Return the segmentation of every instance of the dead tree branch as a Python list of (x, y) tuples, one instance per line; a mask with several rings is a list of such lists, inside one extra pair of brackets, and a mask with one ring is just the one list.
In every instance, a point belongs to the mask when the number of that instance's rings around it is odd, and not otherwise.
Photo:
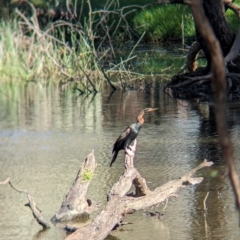
[(25, 190), (21, 190), (15, 187), (10, 180), (10, 178), (7, 178), (5, 181), (1, 182), (0, 181), (0, 185), (5, 185), (9, 183), (10, 186), (15, 190), (20, 193), (24, 193), (28, 195), (27, 196), (29, 201), (30, 202), (24, 205), (29, 207), (31, 210), (34, 217), (37, 221), (43, 228), (44, 229), (50, 228), (50, 226), (47, 222), (42, 215), (40, 210), (37, 207), (33, 197), (26, 191)]
[[(204, 179), (200, 177), (196, 178), (192, 178), (192, 175), (198, 170), (202, 168), (211, 166), (214, 163), (205, 161), (197, 167), (186, 174), (179, 179), (171, 181), (152, 191), (148, 188), (145, 179), (141, 177), (140, 173), (134, 168), (133, 161), (136, 142), (132, 149), (133, 149), (131, 155), (125, 154), (125, 170), (118, 182), (114, 184), (108, 195), (108, 201), (106, 205), (96, 218), (92, 222), (81, 228), (66, 238), (69, 240), (75, 240), (79, 239), (84, 240), (98, 239), (98, 240), (106, 238), (114, 227), (123, 221), (124, 216), (129, 213), (133, 213), (135, 211), (145, 209), (163, 202), (170, 197), (175, 195), (176, 192), (187, 184), (198, 184)], [(135, 187), (135, 192), (130, 194), (128, 192), (133, 184)]]
[(84, 217), (84, 218), (88, 217), (90, 213), (97, 209), (96, 205), (92, 200), (86, 199), (86, 195), (89, 184), (92, 179), (96, 166), (95, 157), (93, 151), (87, 157), (79, 170), (75, 179), (68, 193), (62, 203), (61, 207), (57, 213), (53, 217), (51, 221), (54, 222), (59, 222), (71, 220), (78, 218)]
[(5, 185), (10, 182), (10, 178), (8, 177), (5, 181), (1, 182), (0, 181), (0, 185)]

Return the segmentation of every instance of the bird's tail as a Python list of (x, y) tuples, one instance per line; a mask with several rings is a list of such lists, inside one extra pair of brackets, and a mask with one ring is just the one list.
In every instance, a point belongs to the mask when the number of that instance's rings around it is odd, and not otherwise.
[(118, 151), (114, 151), (110, 165), (110, 168), (116, 159), (118, 154)]

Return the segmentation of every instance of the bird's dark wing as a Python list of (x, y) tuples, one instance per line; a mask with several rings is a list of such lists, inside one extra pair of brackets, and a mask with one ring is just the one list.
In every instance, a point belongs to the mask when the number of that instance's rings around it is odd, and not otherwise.
[(113, 153), (112, 159), (110, 164), (110, 168), (111, 167), (113, 163), (114, 163), (116, 159), (118, 154), (118, 150), (115, 150)]
[(124, 141), (129, 134), (131, 130), (130, 127), (127, 127), (121, 134), (116, 141), (113, 147), (112, 154), (115, 150), (119, 150), (118, 151), (124, 148), (123, 147), (122, 145)]
[(130, 127), (127, 127), (121, 134), (116, 141), (113, 147), (112, 154), (113, 154), (112, 159), (110, 164), (110, 168), (111, 166), (114, 162), (115, 161), (119, 151), (122, 149), (124, 149), (124, 141), (130, 133), (131, 129)]
[(130, 127), (127, 127), (124, 131), (124, 133), (123, 131), (117, 140), (118, 141), (120, 141), (126, 138), (129, 134), (131, 130)]

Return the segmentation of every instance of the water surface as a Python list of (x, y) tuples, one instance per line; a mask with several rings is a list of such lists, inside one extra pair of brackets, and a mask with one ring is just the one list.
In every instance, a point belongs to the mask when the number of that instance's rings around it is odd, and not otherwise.
[[(227, 176), (224, 163), (219, 152), (213, 112), (213, 104), (208, 102), (187, 101), (174, 99), (163, 93), (160, 87), (148, 93), (133, 91), (124, 92), (117, 91), (110, 98), (110, 91), (105, 91), (96, 95), (80, 96), (71, 87), (61, 92), (55, 85), (29, 84), (21, 85), (2, 85), (0, 95), (0, 182), (10, 177), (14, 185), (19, 188), (27, 191), (33, 196), (45, 219), (49, 221), (59, 208), (63, 198), (68, 191), (77, 173), (78, 169), (87, 155), (94, 149), (98, 166), (94, 177), (89, 188), (88, 197), (97, 201), (103, 206), (106, 202), (106, 195), (112, 186), (118, 179), (124, 170), (123, 155), (121, 151), (114, 165), (109, 169), (112, 146), (119, 134), (130, 124), (134, 122), (138, 113), (145, 107), (156, 107), (160, 110), (145, 116), (145, 124), (139, 135), (135, 161), (135, 165), (141, 174), (147, 181), (149, 188), (153, 189), (171, 180), (176, 179), (198, 165), (205, 158), (215, 162), (214, 166), (199, 171), (196, 175), (205, 177), (203, 183), (197, 186), (189, 186), (179, 191), (178, 198), (169, 199), (163, 218), (159, 220), (148, 216), (142, 211), (127, 216), (124, 220), (133, 223), (112, 232), (108, 239), (119, 239), (123, 240), (134, 239), (240, 239), (238, 224), (238, 216), (235, 210), (233, 194)], [(8, 186), (0, 186), (0, 221), (1, 239), (8, 240), (36, 239), (37, 240), (63, 239), (67, 236), (64, 231), (54, 226), (47, 231), (41, 231), (41, 226), (37, 224), (30, 210), (23, 205), (27, 202), (27, 197), (13, 190)], [(229, 105), (228, 118), (231, 135), (234, 143), (236, 162), (239, 170), (239, 151), (240, 118), (239, 103), (233, 101)], [(203, 206), (203, 200), (209, 190), (207, 202), (208, 212), (204, 215)], [(160, 205), (155, 210), (163, 212), (164, 205)]]

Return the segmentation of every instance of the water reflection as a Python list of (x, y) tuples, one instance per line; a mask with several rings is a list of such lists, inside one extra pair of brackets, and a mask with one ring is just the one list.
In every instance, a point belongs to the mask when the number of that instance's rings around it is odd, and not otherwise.
[[(46, 85), (32, 83), (21, 85), (2, 84), (0, 95), (0, 152), (0, 171), (1, 181), (9, 176), (17, 187), (27, 190), (33, 195), (45, 218), (50, 219), (59, 208), (63, 197), (67, 192), (82, 162), (88, 153), (94, 149), (98, 165), (96, 173), (89, 190), (89, 197), (99, 202), (103, 205), (106, 201), (106, 194), (122, 173), (123, 169), (123, 153), (120, 153), (113, 167), (109, 168), (111, 156), (112, 145), (124, 128), (136, 120), (137, 115), (144, 107), (156, 107), (160, 110), (145, 116), (145, 124), (139, 133), (135, 164), (140, 172), (146, 179), (151, 190), (168, 181), (179, 177), (197, 165), (205, 158), (216, 162), (212, 168), (202, 170), (196, 174), (206, 178), (201, 185), (180, 190), (178, 199), (170, 199), (161, 221), (155, 218), (150, 218), (140, 211), (132, 215), (127, 216), (125, 220), (134, 223), (112, 232), (108, 239), (148, 239), (150, 235), (152, 239), (239, 239), (238, 218), (234, 208), (234, 201), (231, 189), (226, 174), (224, 163), (219, 152), (212, 103), (180, 100), (173, 99), (162, 92), (160, 83), (156, 82), (156, 87), (149, 92), (141, 91), (127, 91), (123, 93), (118, 91), (111, 95), (107, 90), (94, 96), (79, 96), (78, 92), (69, 87), (62, 91), (52, 84)], [(0, 207), (1, 211), (0, 226), (3, 239), (62, 239), (66, 236), (63, 230), (53, 227), (45, 232), (41, 232), (41, 227), (35, 222), (30, 211), (23, 206), (27, 201), (26, 196), (15, 192), (8, 186), (0, 186)], [(231, 134), (234, 142), (236, 161), (239, 161), (239, 103), (229, 103), (228, 118)], [(203, 200), (208, 191), (210, 192), (207, 202), (208, 211), (204, 219)], [(161, 212), (165, 207), (160, 205), (156, 210)]]

